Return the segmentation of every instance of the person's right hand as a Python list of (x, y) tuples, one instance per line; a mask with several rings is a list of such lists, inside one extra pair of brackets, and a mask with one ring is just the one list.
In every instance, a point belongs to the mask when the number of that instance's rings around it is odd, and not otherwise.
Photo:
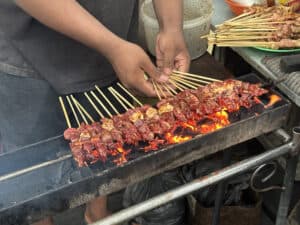
[(157, 95), (150, 80), (146, 80), (144, 76), (145, 72), (150, 78), (160, 82), (164, 82), (168, 80), (168, 76), (161, 76), (159, 72), (150, 59), (141, 47), (132, 43), (123, 40), (117, 48), (112, 50), (111, 55), (108, 57), (118, 77), (125, 87), (131, 90), (140, 94), (143, 94), (149, 97), (153, 97)]

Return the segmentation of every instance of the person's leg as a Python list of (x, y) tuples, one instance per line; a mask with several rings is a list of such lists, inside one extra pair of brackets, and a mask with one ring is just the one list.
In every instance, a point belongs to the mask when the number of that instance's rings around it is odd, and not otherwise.
[(66, 127), (63, 116), (58, 101), (58, 97), (54, 90), (49, 85), (46, 81), (29, 78), (18, 77), (11, 75), (0, 73), (0, 132), (4, 152), (15, 150), (22, 147), (63, 133), (63, 131)]
[[(57, 95), (46, 81), (28, 78), (18, 77), (0, 72), (0, 138), (1, 136), (0, 144), (2, 144), (2, 153), (12, 151), (25, 146), (63, 133), (65, 126), (63, 115), (60, 110), (58, 102)], [(53, 225), (52, 217), (49, 217), (35, 223), (33, 225)]]
[(88, 224), (95, 222), (109, 215), (109, 212), (107, 208), (107, 196), (101, 196), (95, 199), (86, 204), (85, 219)]

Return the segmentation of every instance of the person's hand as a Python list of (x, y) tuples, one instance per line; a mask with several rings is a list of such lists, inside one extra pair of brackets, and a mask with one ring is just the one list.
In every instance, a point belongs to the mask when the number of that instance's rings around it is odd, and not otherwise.
[(152, 62), (143, 49), (136, 45), (129, 42), (124, 41), (115, 49), (111, 51), (114, 52), (110, 55), (109, 59), (118, 77), (125, 87), (135, 92), (151, 97), (156, 96), (156, 93), (150, 80), (146, 80), (144, 74), (146, 73), (150, 78), (155, 80), (159, 82), (164, 82), (169, 78), (163, 75), (161, 76), (159, 72)]
[(188, 72), (190, 64), (190, 57), (187, 49), (185, 43), (183, 35), (181, 31), (170, 32), (160, 31), (157, 36), (156, 45), (156, 62), (158, 67), (162, 74), (169, 76), (172, 72), (172, 70), (178, 70), (182, 72)]

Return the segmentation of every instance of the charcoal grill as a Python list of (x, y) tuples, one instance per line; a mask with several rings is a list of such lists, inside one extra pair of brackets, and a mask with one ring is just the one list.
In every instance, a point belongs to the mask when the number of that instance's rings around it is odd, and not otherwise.
[[(284, 125), (289, 114), (290, 104), (282, 95), (282, 100), (271, 108), (267, 109), (258, 115), (245, 113), (239, 120), (217, 131), (204, 135), (200, 135), (183, 143), (168, 146), (160, 150), (147, 153), (139, 152), (133, 153), (126, 164), (118, 166), (109, 161), (105, 164), (97, 163), (88, 167), (79, 168), (71, 156), (67, 142), (60, 136), (52, 138), (1, 156), (0, 161), (1, 168), (0, 173), (0, 224), (22, 224), (37, 220), (47, 215), (52, 215), (67, 209), (76, 207), (89, 201), (99, 194), (101, 195), (113, 193), (133, 183), (162, 172), (204, 157), (260, 135), (277, 129)], [(251, 75), (242, 78), (247, 81), (257, 81), (257, 76)]]

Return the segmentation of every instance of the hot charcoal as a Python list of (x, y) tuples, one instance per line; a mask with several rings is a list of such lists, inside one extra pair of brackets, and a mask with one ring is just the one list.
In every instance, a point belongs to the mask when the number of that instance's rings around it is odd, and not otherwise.
[[(236, 80), (227, 80), (222, 82), (214, 82), (205, 86), (200, 87), (195, 90), (184, 90), (175, 96), (163, 99), (154, 106), (146, 105), (129, 110), (125, 113), (114, 116), (111, 119), (105, 118), (98, 122), (93, 123), (89, 125), (83, 124), (78, 128), (69, 128), (64, 133), (65, 139), (70, 141), (70, 145), (73, 155), (79, 166), (85, 166), (100, 161), (105, 162), (109, 158), (113, 157), (116, 164), (121, 164), (127, 161), (131, 152), (137, 149), (144, 152), (153, 151), (157, 150), (167, 145), (179, 143), (189, 140), (195, 136), (201, 134), (205, 134), (217, 130), (243, 118), (249, 116), (254, 116), (277, 102), (281, 98), (275, 95), (270, 95), (268, 90), (261, 88), (259, 84), (253, 84)], [(260, 99), (259, 96), (267, 96), (271, 101), (266, 102)]]

